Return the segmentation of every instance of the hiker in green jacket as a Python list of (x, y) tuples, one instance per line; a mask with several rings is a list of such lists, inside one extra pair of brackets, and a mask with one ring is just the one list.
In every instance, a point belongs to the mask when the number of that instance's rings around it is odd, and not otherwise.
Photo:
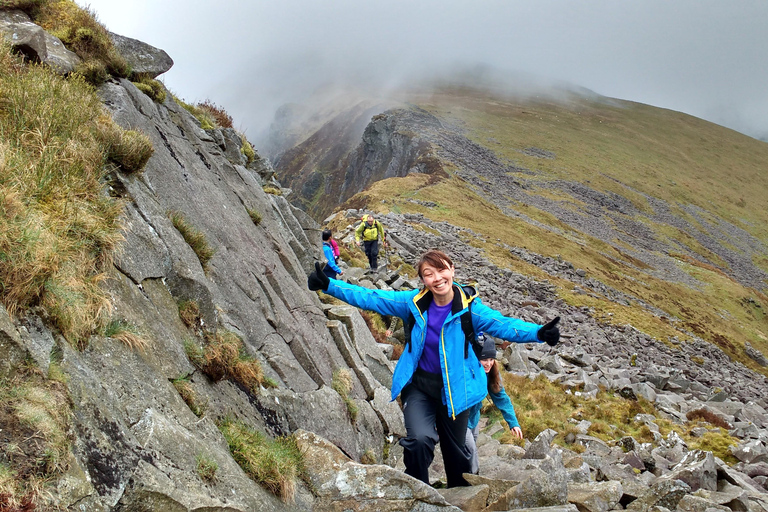
[(371, 272), (378, 272), (378, 267), (379, 237), (386, 248), (386, 244), (384, 229), (381, 223), (374, 219), (373, 215), (367, 214), (362, 217), (362, 222), (355, 228), (355, 241), (358, 246), (363, 245), (365, 253), (368, 259)]

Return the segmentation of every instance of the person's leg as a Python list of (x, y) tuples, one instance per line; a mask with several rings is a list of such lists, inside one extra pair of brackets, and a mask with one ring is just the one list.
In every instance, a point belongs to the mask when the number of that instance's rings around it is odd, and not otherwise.
[(408, 385), (402, 392), (403, 412), (407, 436), (399, 441), (404, 450), (405, 473), (429, 484), (428, 469), (434, 457), (434, 449), (438, 439), (435, 423), (436, 409), (442, 406), (412, 385)]
[(379, 250), (378, 245), (378, 239), (371, 242), (371, 256), (370, 254), (369, 259), (371, 267), (374, 271), (378, 270), (378, 263), (377, 258)]
[(365, 241), (363, 242), (364, 246), (364, 250), (369, 263), (369, 268), (373, 268), (372, 263), (372, 258), (371, 254), (372, 242), (370, 241)]
[(469, 486), (468, 482), (463, 478), (462, 473), (471, 473), (471, 456), (465, 443), (467, 435), (467, 427), (469, 415), (469, 410), (463, 412), (452, 419), (448, 413), (447, 407), (443, 406), (436, 413), (436, 423), (446, 474), (448, 487)]
[(477, 474), (479, 470), (479, 461), (475, 437), (474, 437), (472, 429), (467, 429), (465, 443), (467, 450), (470, 454), (470, 472), (473, 474)]

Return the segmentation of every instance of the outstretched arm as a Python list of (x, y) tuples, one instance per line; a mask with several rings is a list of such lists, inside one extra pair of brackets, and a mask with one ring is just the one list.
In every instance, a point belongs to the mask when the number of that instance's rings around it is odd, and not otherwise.
[(510, 399), (502, 387), (498, 393), (490, 392), (490, 396), (494, 404), (500, 411), (504, 419), (507, 423), (510, 429), (519, 428), (519, 423), (516, 417), (515, 411)]
[(535, 342), (546, 342), (553, 347), (559, 340), (559, 328), (557, 327), (560, 317), (557, 317), (552, 321), (543, 326), (503, 315), (499, 312), (483, 304), (477, 297), (473, 302), (471, 308), (473, 325), (476, 331), (481, 331), (507, 341), (520, 343)]

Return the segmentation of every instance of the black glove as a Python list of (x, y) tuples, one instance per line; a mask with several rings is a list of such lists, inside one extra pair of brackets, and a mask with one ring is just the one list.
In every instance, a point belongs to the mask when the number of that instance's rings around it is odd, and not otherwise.
[(324, 265), (316, 261), (315, 264), (315, 271), (311, 273), (308, 277), (308, 288), (313, 291), (317, 291), (319, 290), (326, 291), (330, 283), (330, 279), (323, 271)]
[(558, 329), (557, 325), (560, 320), (559, 316), (554, 319), (540, 328), (537, 333), (537, 338), (541, 341), (546, 342), (549, 346), (554, 346), (558, 343), (560, 336), (559, 327)]

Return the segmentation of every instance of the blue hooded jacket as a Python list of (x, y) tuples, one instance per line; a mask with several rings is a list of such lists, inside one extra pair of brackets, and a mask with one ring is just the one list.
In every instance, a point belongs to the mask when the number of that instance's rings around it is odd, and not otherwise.
[[(486, 375), (473, 350), (469, 350), (465, 359), (465, 336), (461, 326), (461, 316), (472, 301), (471, 318), (475, 332), (484, 332), (500, 339), (518, 343), (539, 342), (537, 335), (539, 325), (508, 317), (483, 304), (473, 288), (454, 285), (454, 297), (451, 312), (444, 322), (441, 333), (439, 352), (443, 381), (443, 402), (448, 408), (448, 412), (454, 417), (484, 399), (488, 391)], [(406, 291), (390, 291), (364, 288), (331, 278), (326, 293), (358, 308), (373, 311), (386, 316), (396, 316), (406, 320), (411, 313), (415, 319), (415, 324), (411, 332), (411, 346), (402, 353), (395, 368), (392, 383), (391, 396), (394, 401), (405, 386), (410, 383), (416, 369), (424, 347), (427, 323), (428, 307), (432, 300), (432, 293), (426, 289)]]

